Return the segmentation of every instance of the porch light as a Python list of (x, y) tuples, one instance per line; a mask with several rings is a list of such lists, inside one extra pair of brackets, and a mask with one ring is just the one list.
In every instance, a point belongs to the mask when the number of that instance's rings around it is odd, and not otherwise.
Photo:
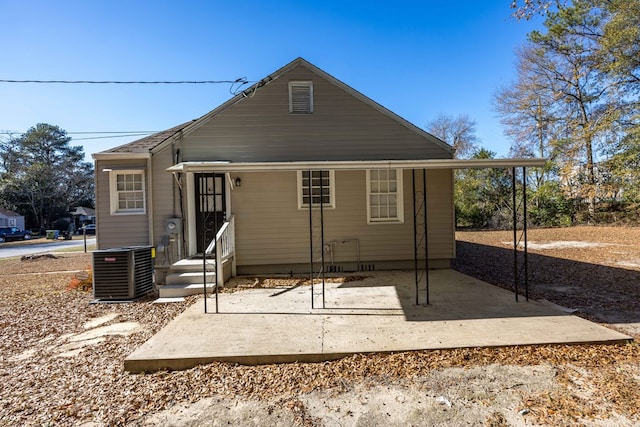
[(236, 187), (240, 187), (242, 182), (241, 178), (240, 177), (236, 177), (234, 181), (235, 188)]

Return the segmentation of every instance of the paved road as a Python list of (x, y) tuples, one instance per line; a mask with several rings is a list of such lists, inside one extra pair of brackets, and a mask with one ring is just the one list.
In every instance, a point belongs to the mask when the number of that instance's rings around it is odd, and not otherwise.
[[(40, 244), (32, 244), (21, 246), (4, 246), (0, 242), (0, 258), (4, 258), (51, 252), (66, 248), (79, 247), (83, 247), (84, 243), (84, 240), (72, 240), (68, 241), (62, 240), (55, 242), (51, 242)], [(95, 236), (87, 239), (87, 245), (94, 245), (96, 242)]]

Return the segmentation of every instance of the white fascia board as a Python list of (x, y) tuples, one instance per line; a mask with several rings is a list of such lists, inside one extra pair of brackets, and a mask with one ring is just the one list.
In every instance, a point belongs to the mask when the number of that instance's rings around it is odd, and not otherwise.
[(403, 160), (353, 161), (309, 161), (287, 162), (262, 162), (240, 163), (207, 161), (197, 162), (182, 162), (167, 169), (168, 172), (248, 172), (310, 170), (357, 170), (390, 168), (411, 169), (455, 169), (478, 168), (544, 167), (547, 159), (539, 158), (527, 158), (525, 159), (461, 159)]
[(549, 159), (543, 158), (507, 158), (503, 159), (463, 159), (449, 160), (452, 164), (451, 168), (456, 169), (481, 168), (502, 168), (525, 167), (544, 167)]

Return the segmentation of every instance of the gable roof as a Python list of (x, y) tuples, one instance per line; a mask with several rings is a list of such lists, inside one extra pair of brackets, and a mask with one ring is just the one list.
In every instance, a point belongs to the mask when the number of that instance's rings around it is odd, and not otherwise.
[(158, 132), (148, 136), (119, 146), (102, 152), (104, 153), (143, 153), (148, 152), (172, 137), (178, 134), (189, 125), (195, 122), (197, 120), (191, 120), (163, 131)]
[(95, 209), (92, 208), (79, 206), (80, 207), (76, 207), (71, 211), (69, 212), (73, 215), (76, 215), (81, 216), (79, 215), (86, 216), (95, 216)]
[(244, 99), (251, 98), (254, 93), (294, 68), (301, 65), (348, 93), (409, 130), (421, 136), (433, 144), (453, 155), (453, 148), (438, 138), (413, 124), (334, 77), (299, 56), (294, 60), (236, 95), (206, 114), (197, 119), (192, 120), (166, 130), (97, 154), (134, 153), (149, 153), (160, 148), (177, 136), (186, 136), (208, 122), (213, 118)]
[(10, 210), (2, 208), (0, 208), (0, 215), (3, 216), (21, 217), (22, 215)]

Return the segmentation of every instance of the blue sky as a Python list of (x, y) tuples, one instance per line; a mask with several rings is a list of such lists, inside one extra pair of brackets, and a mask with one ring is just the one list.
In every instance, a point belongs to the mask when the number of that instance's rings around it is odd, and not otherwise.
[[(296, 58), (302, 57), (423, 129), (440, 113), (452, 115), (467, 114), (476, 121), (481, 145), (506, 157), (510, 145), (492, 108), (492, 97), (498, 87), (514, 79), (514, 49), (525, 42), (528, 31), (541, 27), (541, 18), (519, 22), (510, 17), (509, 0), (367, 1), (207, 1), (46, 1), (0, 0), (0, 53), (0, 79), (33, 80), (232, 80), (243, 76), (255, 82)], [(0, 131), (22, 132), (40, 122), (57, 125), (69, 132), (124, 131), (159, 131), (200, 116), (231, 97), (229, 85), (57, 85), (0, 83)], [(79, 140), (90, 135), (73, 134), (73, 144), (83, 145), (87, 155), (125, 143), (136, 138)]]

